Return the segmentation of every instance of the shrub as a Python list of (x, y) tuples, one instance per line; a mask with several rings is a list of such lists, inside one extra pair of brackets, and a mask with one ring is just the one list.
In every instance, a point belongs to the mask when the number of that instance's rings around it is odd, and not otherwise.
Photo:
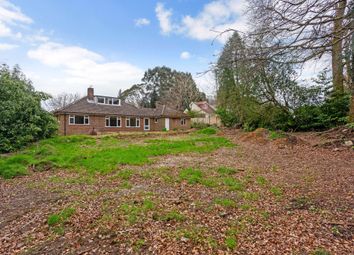
[(13, 151), (21, 148), (32, 142), (52, 136), (57, 131), (57, 123), (54, 117), (48, 112), (41, 108), (41, 101), (49, 98), (49, 95), (44, 93), (35, 91), (32, 85), (31, 81), (27, 80), (18, 67), (14, 67), (11, 71), (8, 66), (4, 65), (0, 69), (0, 153)]
[(239, 121), (238, 116), (234, 113), (225, 109), (221, 108), (218, 108), (216, 112), (220, 118), (221, 121), (224, 126), (229, 127), (234, 127)]

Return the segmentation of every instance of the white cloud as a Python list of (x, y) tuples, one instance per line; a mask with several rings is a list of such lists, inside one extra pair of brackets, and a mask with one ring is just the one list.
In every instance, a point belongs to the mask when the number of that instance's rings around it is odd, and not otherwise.
[(169, 34), (172, 30), (172, 24), (170, 19), (172, 15), (172, 11), (169, 9), (165, 9), (164, 4), (160, 3), (157, 3), (155, 10), (157, 18), (158, 18), (160, 24), (161, 32), (164, 34)]
[[(53, 84), (62, 84), (61, 87), (67, 91), (72, 91), (73, 89), (82, 90), (89, 85), (99, 86), (101, 90), (106, 93), (112, 93), (113, 89), (116, 91), (120, 88), (124, 89), (139, 81), (143, 74), (143, 70), (129, 63), (116, 61), (112, 62), (106, 61), (103, 56), (87, 49), (75, 46), (68, 46), (61, 44), (52, 42), (48, 42), (42, 44), (35, 49), (29, 50), (27, 54), (29, 58), (36, 60), (47, 66), (56, 68), (57, 74), (48, 81), (46, 82)], [(60, 74), (60, 71), (64, 73), (63, 78)]]
[(176, 27), (175, 33), (185, 35), (193, 39), (202, 40), (211, 40), (216, 39), (221, 42), (225, 42), (231, 33), (227, 33), (220, 35), (220, 33), (228, 29), (234, 29), (242, 31), (246, 31), (247, 25), (246, 18), (243, 14), (246, 6), (246, 0), (215, 0), (205, 5), (200, 13), (195, 16), (187, 15), (183, 17), (179, 23), (173, 24), (171, 22), (172, 10), (166, 10), (162, 4), (158, 3), (156, 9), (157, 16), (160, 22), (160, 26), (163, 33), (167, 34), (172, 31), (172, 27)]
[(149, 25), (150, 24), (150, 20), (149, 20), (145, 18), (140, 18), (135, 20), (134, 21), (136, 26), (140, 27)]
[(0, 50), (11, 50), (18, 47), (19, 46), (14, 44), (0, 43)]
[(184, 51), (180, 54), (180, 58), (185, 60), (190, 58), (191, 56), (191, 55), (188, 51)]
[(208, 72), (201, 75), (199, 74), (193, 75), (193, 78), (197, 85), (199, 89), (208, 95), (214, 95), (216, 94), (216, 90), (215, 77), (213, 73), (212, 72)]
[(30, 24), (34, 21), (31, 18), (22, 13), (21, 9), (6, 0), (0, 0), (0, 37), (13, 37), (18, 38), (22, 37), (21, 33), (13, 33), (11, 27), (26, 24)]
[(10, 28), (0, 21), (0, 37), (6, 37), (11, 36), (12, 32)]

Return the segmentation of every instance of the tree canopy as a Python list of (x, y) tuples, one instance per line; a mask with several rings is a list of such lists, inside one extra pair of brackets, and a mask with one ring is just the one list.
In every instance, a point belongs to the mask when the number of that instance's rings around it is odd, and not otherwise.
[(121, 93), (121, 98), (129, 102), (131, 102), (142, 107), (156, 107), (156, 103), (166, 104), (175, 109), (182, 110), (189, 108), (190, 102), (204, 100), (206, 97), (204, 93), (200, 92), (190, 73), (177, 71), (165, 66), (149, 69), (145, 72), (140, 84), (136, 84)]

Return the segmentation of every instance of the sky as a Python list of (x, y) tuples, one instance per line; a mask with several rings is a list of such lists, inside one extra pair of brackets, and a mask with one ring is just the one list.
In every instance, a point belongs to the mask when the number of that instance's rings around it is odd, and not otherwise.
[(167, 66), (177, 70), (191, 72), (200, 89), (208, 94), (212, 94), (215, 88), (212, 74), (199, 75), (210, 69), (210, 62), (215, 62), (218, 54), (229, 35), (218, 36), (220, 32), (230, 28), (246, 30), (247, 22), (244, 13), (246, 5), (244, 0), (216, 0), (212, 1), (192, 0), (157, 1), (139, 0), (21, 0), (0, 0), (0, 63), (5, 63), (11, 66), (18, 64), (26, 75), (32, 80), (35, 89), (55, 95), (64, 92), (85, 94), (87, 87), (94, 86), (96, 94), (116, 95), (119, 89), (123, 90), (140, 81), (145, 70), (158, 66)]

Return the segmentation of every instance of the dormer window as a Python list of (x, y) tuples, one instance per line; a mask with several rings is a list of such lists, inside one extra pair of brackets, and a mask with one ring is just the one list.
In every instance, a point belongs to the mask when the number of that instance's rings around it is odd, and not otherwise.
[(96, 97), (97, 99), (97, 103), (100, 104), (114, 105), (118, 105), (119, 107), (120, 103), (120, 99), (116, 98), (108, 97), (101, 97), (100, 96)]
[(103, 97), (97, 97), (97, 102), (101, 104), (105, 104), (105, 98)]

